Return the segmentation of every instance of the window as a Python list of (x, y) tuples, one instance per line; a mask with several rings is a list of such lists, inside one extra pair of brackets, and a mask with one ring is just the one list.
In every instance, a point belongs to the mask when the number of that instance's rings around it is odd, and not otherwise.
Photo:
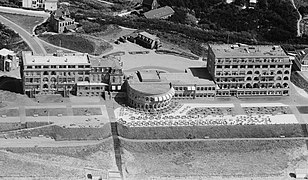
[(27, 66), (27, 69), (32, 69), (32, 66)]
[(48, 66), (43, 66), (44, 69), (48, 69), (50, 67)]
[(51, 65), (51, 68), (57, 68), (56, 65)]
[(260, 65), (255, 65), (255, 68), (260, 68)]
[(232, 68), (238, 68), (238, 66), (237, 65), (233, 65)]
[(217, 68), (222, 68), (222, 65), (217, 65)]
[(246, 68), (246, 65), (240, 65), (240, 68)]
[(253, 68), (253, 65), (248, 65), (248, 68)]
[(262, 68), (268, 68), (268, 65), (263, 65)]
[(84, 66), (83, 65), (79, 65), (78, 68), (84, 68)]
[(225, 68), (230, 68), (230, 65), (225, 65)]
[(40, 69), (42, 67), (40, 66), (35, 66), (35, 69)]
[(60, 65), (59, 68), (66, 68), (66, 65)]
[(278, 65), (278, 68), (283, 68), (283, 65)]
[(276, 65), (270, 65), (270, 68), (276, 68)]

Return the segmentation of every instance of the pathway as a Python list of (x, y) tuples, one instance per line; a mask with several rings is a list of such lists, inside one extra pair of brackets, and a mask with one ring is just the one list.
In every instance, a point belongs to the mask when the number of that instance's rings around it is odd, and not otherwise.
[(302, 16), (298, 10), (295, 4), (294, 0), (291, 0), (291, 2), (293, 6), (296, 10), (299, 15), (299, 18), (297, 22), (297, 35), (298, 37), (301, 36), (300, 23), (301, 19), (302, 21)]
[(0, 15), (0, 22), (14, 30), (15, 32), (19, 34), (22, 39), (27, 43), (33, 52), (35, 54), (39, 55), (43, 55), (47, 54), (46, 51), (42, 45), (37, 37), (33, 36), (21, 27), (13, 22), (7, 19)]

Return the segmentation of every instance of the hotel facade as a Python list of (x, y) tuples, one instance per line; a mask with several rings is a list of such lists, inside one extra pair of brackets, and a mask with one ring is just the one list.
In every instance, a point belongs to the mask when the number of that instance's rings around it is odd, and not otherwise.
[(216, 93), (216, 97), (227, 96), (234, 96), (238, 97), (249, 96), (286, 96), (291, 92), (289, 87), (292, 62), (280, 46), (265, 46), (261, 45), (255, 46), (251, 46), (240, 44), (231, 45), (229, 44), (209, 44), (208, 52), (207, 67), (217, 86)]
[[(100, 96), (104, 94), (106, 90), (112, 89), (117, 90), (122, 89), (118, 87), (121, 86), (123, 81), (123, 76), (122, 69), (117, 59), (91, 59), (88, 54), (76, 53), (64, 53), (60, 51), (52, 55), (39, 56), (33, 55), (32, 52), (22, 52), (22, 71), (23, 87), (24, 93), (31, 97), (35, 97), (36, 94), (60, 94), (67, 98), (70, 94), (74, 94), (78, 96)], [(111, 88), (115, 86), (117, 88)]]

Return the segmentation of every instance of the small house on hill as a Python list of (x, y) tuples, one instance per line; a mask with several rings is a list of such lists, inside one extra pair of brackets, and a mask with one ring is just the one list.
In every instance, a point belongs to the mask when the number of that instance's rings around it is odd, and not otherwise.
[(164, 7), (163, 7), (149, 11), (144, 13), (144, 16), (148, 19), (166, 19), (172, 16), (175, 12), (171, 7), (167, 6), (166, 6)]
[(51, 14), (50, 20), (50, 24), (53, 30), (58, 33), (62, 33), (76, 28), (76, 25), (75, 20), (70, 17), (70, 13), (68, 9), (68, 8), (62, 6)]
[(157, 1), (158, 0), (143, 0), (142, 3), (142, 5), (144, 9), (144, 11), (147, 11), (155, 9), (159, 7), (159, 5)]
[(137, 44), (142, 46), (146, 48), (153, 49), (161, 47), (162, 43), (161, 45), (160, 39), (157, 36), (150, 34), (146, 32), (139, 32), (136, 38), (135, 39)]

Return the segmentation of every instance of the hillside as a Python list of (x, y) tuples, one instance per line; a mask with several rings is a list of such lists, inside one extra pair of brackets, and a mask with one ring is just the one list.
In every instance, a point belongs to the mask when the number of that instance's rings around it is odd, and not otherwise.
[(0, 45), (0, 49), (5, 48), (12, 50), (16, 52), (22, 50), (30, 50), (30, 49), (27, 44), (23, 41), (19, 35), (12, 30), (8, 28), (2, 24), (0, 22), (0, 40), (1, 38)]

